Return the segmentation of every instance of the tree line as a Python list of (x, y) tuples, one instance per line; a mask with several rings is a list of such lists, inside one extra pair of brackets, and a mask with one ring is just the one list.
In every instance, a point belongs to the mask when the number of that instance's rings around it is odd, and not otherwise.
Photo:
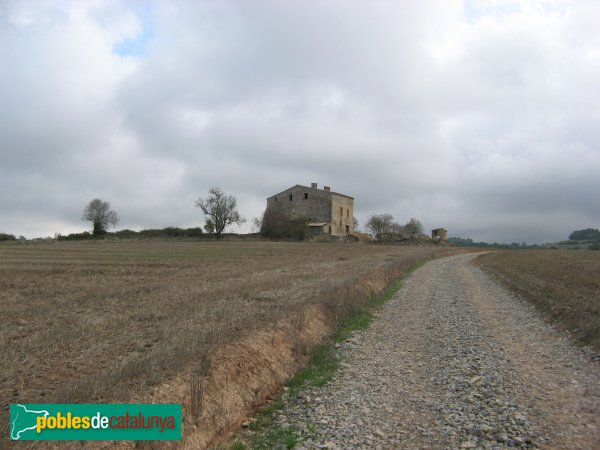
[(423, 233), (423, 224), (418, 220), (412, 217), (406, 224), (402, 225), (394, 221), (393, 215), (388, 214), (382, 214), (378, 215), (373, 215), (369, 217), (366, 226), (369, 231), (371, 231), (375, 238), (380, 239), (386, 236), (411, 236), (418, 235)]
[[(207, 197), (201, 197), (196, 200), (194, 206), (200, 208), (205, 217), (204, 231), (220, 240), (227, 226), (234, 224), (241, 225), (247, 221), (239, 214), (236, 197), (226, 194), (220, 187), (211, 187)], [(253, 219), (253, 228), (263, 236), (270, 239), (292, 239), (301, 240), (306, 237), (308, 230), (308, 218), (300, 218), (291, 221), (283, 212), (276, 210), (266, 210), (262, 217)], [(111, 227), (116, 228), (120, 221), (119, 215), (111, 207), (110, 203), (96, 197), (85, 206), (81, 219), (91, 223), (91, 232), (74, 233), (65, 236), (57, 235), (59, 240), (82, 240), (92, 238), (98, 238), (108, 234)], [(418, 220), (412, 217), (406, 224), (400, 224), (396, 222), (391, 214), (370, 215), (365, 225), (366, 229), (372, 233), (376, 239), (412, 236), (423, 234), (423, 224)], [(203, 231), (198, 227), (184, 229), (176, 227), (167, 227), (162, 229), (151, 229), (136, 231), (126, 229), (112, 232), (115, 237), (202, 237)], [(15, 236), (0, 233), (0, 240), (15, 240)], [(358, 221), (354, 217), (354, 228), (358, 228)]]
[[(204, 231), (220, 239), (227, 226), (234, 224), (240, 225), (247, 221), (240, 214), (237, 208), (237, 201), (234, 196), (228, 195), (218, 187), (213, 187), (206, 198), (201, 197), (196, 200), (195, 206), (201, 209), (205, 216)], [(253, 228), (264, 237), (271, 239), (294, 239), (301, 240), (305, 238), (307, 234), (308, 219), (303, 217), (291, 220), (281, 211), (274, 209), (266, 210), (262, 217), (253, 219)], [(365, 226), (377, 239), (381, 239), (385, 236), (413, 236), (423, 233), (423, 226), (419, 220), (412, 218), (406, 223), (402, 225), (394, 221), (393, 215), (387, 214), (371, 215)], [(92, 223), (92, 237), (98, 237), (104, 235), (110, 226), (116, 227), (119, 222), (119, 215), (112, 210), (109, 203), (95, 198), (85, 207), (82, 219)], [(176, 230), (171, 227), (161, 234), (171, 235)], [(359, 222), (354, 218), (355, 228)], [(198, 230), (194, 228), (194, 236)], [(144, 232), (136, 232), (140, 234), (144, 236)], [(181, 230), (179, 234), (186, 234)], [(128, 230), (127, 233), (136, 233)], [(123, 234), (117, 231), (116, 235)]]
[[(85, 206), (81, 219), (91, 223), (91, 232), (73, 233), (65, 236), (57, 235), (58, 240), (82, 240), (102, 237), (108, 234), (121, 238), (143, 237), (200, 237), (203, 233), (202, 229), (198, 227), (184, 229), (176, 227), (168, 227), (161, 229), (148, 229), (139, 231), (125, 230), (110, 232), (110, 228), (116, 228), (120, 221), (119, 215), (111, 207), (110, 203), (96, 197)], [(201, 209), (205, 217), (204, 231), (220, 240), (227, 226), (234, 224), (240, 225), (246, 222), (237, 209), (237, 201), (234, 196), (226, 194), (220, 187), (211, 187), (207, 197), (200, 197), (195, 202), (195, 206)], [(300, 218), (291, 220), (280, 211), (276, 210), (266, 210), (262, 217), (253, 219), (253, 228), (263, 236), (270, 239), (292, 239), (301, 240), (306, 237), (308, 230), (308, 218)], [(393, 216), (389, 214), (371, 215), (366, 223), (366, 227), (378, 240), (385, 236), (404, 235), (412, 236), (423, 233), (423, 227), (420, 221), (413, 218), (405, 224), (401, 225), (394, 221)], [(0, 240), (15, 240), (15, 236), (0, 233)], [(358, 221), (354, 217), (354, 226), (358, 228)]]
[[(204, 236), (203, 231), (201, 227), (184, 228), (169, 226), (170, 227), (151, 229), (145, 229), (138, 231), (128, 229), (124, 229), (116, 231), (107, 231), (99, 236), (103, 238), (108, 236), (123, 239), (142, 238), (198, 238)], [(57, 234), (56, 239), (60, 241), (78, 241), (87, 240), (95, 238), (93, 234), (87, 231), (79, 233), (73, 233), (66, 235)]]
[(475, 242), (470, 238), (450, 237), (449, 242), (455, 246), (464, 247), (486, 247), (506, 249), (530, 249), (545, 248), (558, 249), (562, 245), (572, 246), (568, 248), (580, 249), (580, 246), (572, 247), (582, 243), (579, 241), (586, 241), (591, 244), (586, 249), (593, 250), (600, 250), (600, 230), (591, 228), (586, 229), (578, 230), (573, 231), (569, 236), (567, 241), (563, 241), (553, 244), (530, 244), (513, 242), (510, 244), (500, 244), (496, 242), (492, 243), (482, 242)]
[[(237, 200), (231, 195), (227, 195), (218, 187), (214, 187), (209, 190), (209, 196), (205, 198), (200, 197), (195, 201), (195, 206), (201, 209), (205, 216), (204, 230), (220, 239), (226, 227), (234, 223), (240, 225), (246, 221), (237, 210)], [(70, 235), (75, 238), (99, 237), (107, 234), (111, 225), (114, 229), (120, 220), (117, 213), (111, 209), (110, 202), (95, 198), (86, 205), (82, 216), (82, 220), (91, 222), (92, 228), (91, 235), (87, 232)], [(202, 229), (198, 228), (183, 229), (175, 227), (169, 227), (162, 229), (153, 229), (137, 232), (130, 230), (124, 230), (114, 233), (118, 237), (131, 237), (135, 236), (146, 237), (198, 237), (202, 235)]]

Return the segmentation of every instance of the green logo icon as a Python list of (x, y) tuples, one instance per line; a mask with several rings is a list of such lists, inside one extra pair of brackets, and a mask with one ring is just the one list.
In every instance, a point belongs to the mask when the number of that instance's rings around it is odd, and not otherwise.
[(21, 439), (21, 435), (26, 432), (31, 430), (35, 430), (37, 426), (37, 418), (40, 417), (47, 418), (49, 412), (45, 410), (30, 410), (24, 405), (19, 404), (10, 406), (10, 439), (17, 440)]

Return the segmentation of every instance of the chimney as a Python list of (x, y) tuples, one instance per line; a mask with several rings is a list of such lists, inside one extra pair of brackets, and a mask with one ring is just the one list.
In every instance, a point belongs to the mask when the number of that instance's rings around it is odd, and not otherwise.
[(317, 183), (311, 183), (311, 188), (312, 188), (316, 189), (317, 187)]
[(328, 186), (324, 186), (324, 191), (330, 191), (330, 187)]

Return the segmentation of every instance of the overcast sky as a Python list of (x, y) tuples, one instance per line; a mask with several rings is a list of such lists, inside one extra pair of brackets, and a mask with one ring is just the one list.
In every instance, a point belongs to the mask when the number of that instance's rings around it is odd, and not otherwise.
[(315, 182), (355, 198), (355, 213), (362, 227), (370, 214), (389, 213), (401, 224), (416, 216), (427, 228), (446, 227), (451, 235), (498, 242), (547, 242), (565, 239), (572, 230), (600, 225), (600, 0), (543, 0), (263, 1), (16, 1), (0, 1), (0, 231), (30, 237), (79, 232), (91, 227), (80, 219), (85, 206), (93, 197), (108, 200), (121, 219), (118, 229), (202, 225), (203, 216), (193, 202), (215, 185), (235, 196), (248, 223), (240, 229), (249, 232), (251, 219), (263, 213), (267, 197), (291, 186)]

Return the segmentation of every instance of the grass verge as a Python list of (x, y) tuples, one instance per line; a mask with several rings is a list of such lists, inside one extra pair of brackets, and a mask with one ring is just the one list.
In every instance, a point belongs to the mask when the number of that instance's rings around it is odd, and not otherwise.
[(325, 343), (313, 349), (308, 364), (291, 378), (284, 388), (284, 392), (259, 412), (249, 425), (249, 430), (253, 432), (252, 437), (246, 441), (239, 439), (230, 446), (230, 450), (257, 449), (292, 449), (298, 444), (298, 430), (293, 427), (283, 425), (277, 421), (277, 417), (282, 414), (286, 406), (288, 398), (295, 398), (302, 391), (312, 386), (321, 388), (331, 381), (341, 362), (340, 358), (336, 356), (335, 348), (336, 344), (344, 342), (357, 332), (367, 329), (373, 320), (373, 312), (391, 299), (402, 286), (404, 279), (425, 262), (420, 262), (415, 265), (381, 294), (372, 297), (367, 300), (364, 308), (348, 315), (338, 326), (333, 336)]

